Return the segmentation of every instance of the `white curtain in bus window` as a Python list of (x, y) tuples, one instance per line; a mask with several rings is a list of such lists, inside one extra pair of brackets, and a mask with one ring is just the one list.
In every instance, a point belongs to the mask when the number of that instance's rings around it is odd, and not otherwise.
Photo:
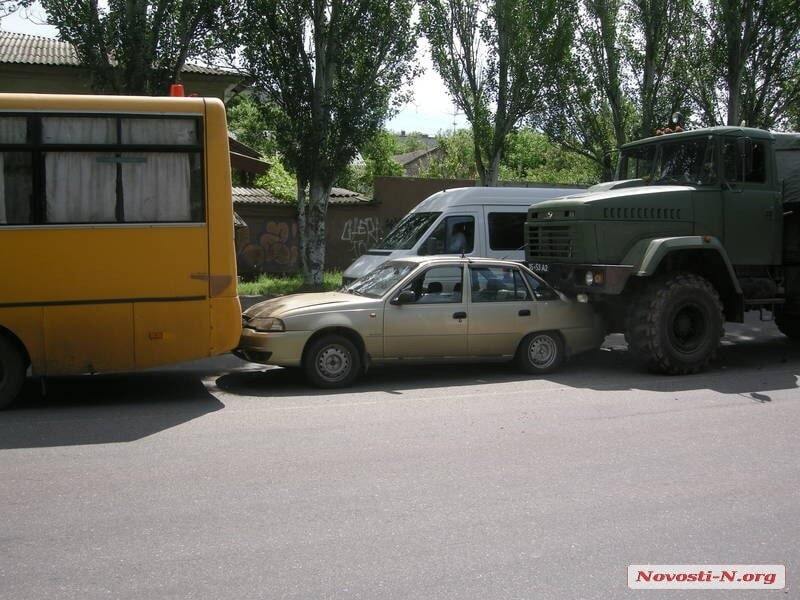
[(113, 144), (117, 142), (116, 129), (116, 119), (112, 118), (78, 117), (43, 117), (42, 122), (42, 141), (46, 144)]
[(116, 221), (116, 162), (112, 160), (104, 160), (104, 155), (85, 152), (52, 152), (45, 155), (46, 221), (52, 223), (75, 223), (112, 222)]
[(182, 153), (148, 153), (133, 155), (126, 154), (122, 164), (122, 180), (125, 222), (184, 222), (192, 220), (191, 205), (191, 171), (190, 156)]
[(142, 145), (194, 145), (198, 143), (196, 129), (196, 121), (192, 119), (171, 119), (167, 118), (149, 119), (139, 118), (141, 119), (123, 119), (121, 129), (122, 136), (121, 143), (125, 144)]

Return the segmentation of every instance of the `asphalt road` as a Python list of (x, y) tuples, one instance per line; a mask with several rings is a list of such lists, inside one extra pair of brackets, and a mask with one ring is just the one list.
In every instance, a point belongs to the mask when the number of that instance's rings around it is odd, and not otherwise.
[[(800, 598), (800, 345), (792, 346), (770, 325), (752, 321), (743, 327), (732, 326), (713, 371), (680, 379), (646, 374), (635, 368), (616, 335), (602, 351), (575, 360), (557, 375), (530, 380), (504, 365), (376, 369), (359, 385), (348, 392), (313, 392), (291, 371), (258, 368), (229, 357), (154, 373), (51, 381), (46, 399), (30, 384), (22, 407), (0, 415), (0, 599), (188, 598), (213, 599), (329, 598), (498, 599)], [(786, 564), (788, 587), (784, 592), (630, 591), (626, 585), (626, 566), (630, 564)]]

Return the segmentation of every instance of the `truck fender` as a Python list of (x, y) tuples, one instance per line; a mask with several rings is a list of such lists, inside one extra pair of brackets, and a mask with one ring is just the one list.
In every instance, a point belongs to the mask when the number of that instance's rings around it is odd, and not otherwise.
[(729, 280), (736, 294), (742, 296), (742, 291), (732, 265), (725, 249), (719, 240), (712, 236), (680, 236), (682, 237), (658, 238), (641, 240), (631, 248), (624, 259), (623, 264), (637, 265), (635, 275), (641, 277), (648, 277), (654, 275), (664, 259), (671, 253), (686, 250), (696, 250), (716, 252), (725, 266)]

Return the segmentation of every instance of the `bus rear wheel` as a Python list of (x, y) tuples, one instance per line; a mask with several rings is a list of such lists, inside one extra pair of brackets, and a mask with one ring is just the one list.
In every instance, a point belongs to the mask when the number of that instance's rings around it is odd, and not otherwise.
[(628, 322), (626, 336), (631, 352), (647, 366), (651, 371), (674, 375), (696, 373), (706, 368), (715, 355), (723, 333), (723, 309), (718, 295), (712, 284), (703, 277), (690, 273), (677, 273), (659, 279), (651, 283), (637, 299)]
[(0, 336), (0, 409), (7, 408), (16, 398), (25, 380), (26, 368), (25, 358), (17, 347), (6, 337)]

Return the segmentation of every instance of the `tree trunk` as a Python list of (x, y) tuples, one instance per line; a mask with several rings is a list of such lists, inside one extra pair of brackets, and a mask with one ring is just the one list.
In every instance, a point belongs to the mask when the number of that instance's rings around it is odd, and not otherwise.
[(496, 187), (498, 183), (501, 153), (497, 152), (491, 159), (489, 166), (485, 171), (485, 177), (483, 182), (482, 180), (482, 185), (486, 187)]
[(309, 185), (309, 190), (307, 196), (304, 188), (302, 190), (298, 181), (298, 223), (300, 234), (300, 254), (305, 284), (317, 287), (322, 286), (324, 268), (326, 240), (325, 235), (325, 224), (330, 187), (315, 177)]

